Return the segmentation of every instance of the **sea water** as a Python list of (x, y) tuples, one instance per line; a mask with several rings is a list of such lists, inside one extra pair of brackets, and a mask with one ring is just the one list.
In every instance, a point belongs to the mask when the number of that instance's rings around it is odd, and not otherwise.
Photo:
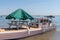
[[(8, 28), (9, 27), (8, 23), (11, 21), (4, 18), (6, 18), (6, 15), (1, 15), (0, 18), (0, 28)], [(60, 31), (60, 16), (58, 15), (56, 15), (54, 19), (53, 17), (53, 22), (54, 22), (56, 26), (56, 30), (59, 31)], [(32, 17), (39, 18), (43, 18), (45, 16), (39, 15), (35, 15)]]

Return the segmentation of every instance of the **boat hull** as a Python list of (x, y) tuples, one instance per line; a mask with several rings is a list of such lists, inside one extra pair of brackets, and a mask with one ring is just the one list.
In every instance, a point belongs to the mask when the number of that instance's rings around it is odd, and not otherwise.
[[(28, 30), (21, 32), (13, 32), (9, 33), (11, 32), (7, 33), (9, 32), (5, 33), (0, 33), (0, 40), (7, 39), (11, 39), (22, 38), (34, 35), (41, 33), (42, 33), (42, 30), (33, 30), (27, 31)], [(29, 32), (30, 32), (30, 33), (29, 34)]]

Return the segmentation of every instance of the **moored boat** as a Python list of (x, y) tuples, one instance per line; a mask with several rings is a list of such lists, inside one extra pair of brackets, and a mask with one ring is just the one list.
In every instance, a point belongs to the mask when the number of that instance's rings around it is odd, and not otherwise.
[(26, 28), (27, 29), (23, 29), (13, 30), (6, 30), (4, 29), (5, 28), (1, 29), (0, 34), (0, 38), (1, 40), (6, 39), (11, 39), (22, 38), (34, 35), (42, 33), (55, 29), (55, 26), (53, 22), (47, 19), (43, 19), (42, 21), (41, 17), (39, 20), (39, 17), (37, 21), (37, 19), (35, 19), (36, 21), (35, 22), (31, 22), (30, 24), (30, 28), (29, 30), (28, 26), (24, 25), (24, 27), (22, 25), (22, 28)]

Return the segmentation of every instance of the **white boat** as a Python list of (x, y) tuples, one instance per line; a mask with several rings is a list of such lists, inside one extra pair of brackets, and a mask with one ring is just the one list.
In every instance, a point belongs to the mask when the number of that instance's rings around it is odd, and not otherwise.
[(50, 30), (55, 29), (54, 23), (53, 25), (51, 22), (49, 26), (48, 24), (42, 25), (40, 22), (38, 25), (38, 28), (29, 29), (27, 30), (16, 30), (12, 31), (14, 30), (8, 31), (0, 32), (0, 40), (9, 39), (11, 39), (22, 38), (34, 35), (45, 32)]

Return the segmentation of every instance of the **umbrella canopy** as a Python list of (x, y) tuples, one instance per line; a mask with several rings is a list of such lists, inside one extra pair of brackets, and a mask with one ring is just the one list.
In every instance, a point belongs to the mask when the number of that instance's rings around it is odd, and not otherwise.
[(51, 19), (56, 17), (51, 15), (50, 15), (48, 16), (44, 16), (50, 18)]
[(19, 9), (15, 11), (10, 14), (5, 18), (8, 19), (15, 19), (24, 20), (28, 19), (33, 20), (34, 18), (22, 9)]

